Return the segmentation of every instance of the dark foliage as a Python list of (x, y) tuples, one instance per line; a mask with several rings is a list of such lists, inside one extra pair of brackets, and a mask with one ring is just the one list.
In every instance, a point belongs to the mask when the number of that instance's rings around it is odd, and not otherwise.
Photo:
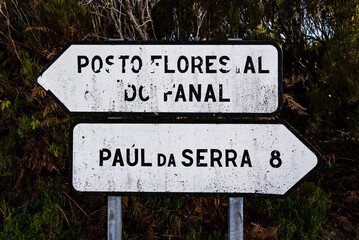
[[(105, 239), (107, 215), (106, 198), (97, 196), (80, 196), (69, 192), (67, 163), (69, 126), (77, 118), (68, 116), (36, 82), (38, 72), (67, 42), (75, 40), (106, 40), (110, 38), (119, 38), (127, 40), (225, 40), (229, 38), (239, 38), (247, 40), (271, 40), (280, 44), (284, 53), (284, 108), (279, 117), (288, 121), (314, 145), (320, 150), (324, 157), (325, 165), (311, 181), (316, 183), (306, 183), (286, 199), (245, 199), (245, 229), (246, 239), (314, 239), (320, 237), (327, 239), (350, 239), (359, 238), (358, 203), (359, 96), (358, 54), (359, 48), (359, 5), (357, 1), (340, 1), (278, 0), (274, 1), (188, 0), (111, 1), (101, 0), (30, 0), (26, 1), (2, 0), (0, 4), (0, 212), (0, 239)], [(227, 235), (227, 200), (222, 198), (167, 198), (123, 197), (124, 239), (224, 239)]]

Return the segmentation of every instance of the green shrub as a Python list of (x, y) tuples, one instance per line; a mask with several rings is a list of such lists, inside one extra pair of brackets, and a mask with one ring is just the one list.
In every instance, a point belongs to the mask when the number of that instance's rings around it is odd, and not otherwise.
[(296, 191), (286, 198), (284, 199), (267, 199), (263, 200), (263, 212), (266, 216), (271, 215), (276, 225), (280, 227), (278, 233), (278, 239), (316, 239), (321, 231), (321, 224), (325, 222), (326, 211), (330, 208), (331, 202), (328, 195), (325, 194), (323, 190), (318, 187), (316, 187), (314, 183), (305, 182), (300, 189)]
[(64, 225), (63, 223), (64, 219), (60, 209), (64, 207), (66, 200), (62, 191), (64, 187), (59, 178), (53, 182), (46, 182), (37, 179), (32, 186), (28, 178), (26, 184), (27, 192), (18, 192), (14, 193), (20, 204), (20, 206), (16, 207), (11, 206), (15, 203), (10, 203), (4, 198), (1, 199), (0, 206), (3, 212), (7, 215), (0, 226), (0, 239), (42, 239), (46, 240), (51, 239), (61, 239), (65, 236), (70, 237), (79, 233), (78, 229), (71, 233), (67, 229), (63, 229)]

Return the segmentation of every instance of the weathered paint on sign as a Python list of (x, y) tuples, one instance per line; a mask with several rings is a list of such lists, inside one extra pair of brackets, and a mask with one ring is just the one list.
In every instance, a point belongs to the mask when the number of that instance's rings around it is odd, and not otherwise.
[(38, 78), (39, 84), (52, 95), (71, 113), (85, 114), (134, 113), (140, 114), (151, 113), (166, 114), (173, 113), (196, 114), (231, 114), (274, 115), (279, 112), (282, 104), (282, 50), (276, 43), (256, 41), (198, 42), (181, 43), (171, 42), (138, 42), (110, 41), (108, 42), (77, 42), (67, 45), (41, 72)]
[(82, 193), (113, 194), (141, 194), (148, 193), (200, 195), (210, 194), (219, 195), (284, 195), (320, 164), (320, 154), (284, 121), (275, 122), (239, 123), (230, 122), (222, 123), (209, 122), (205, 123), (124, 123), (108, 122), (104, 123), (82, 122), (73, 126), (71, 132), (72, 143), (71, 158), (71, 180), (74, 190)]

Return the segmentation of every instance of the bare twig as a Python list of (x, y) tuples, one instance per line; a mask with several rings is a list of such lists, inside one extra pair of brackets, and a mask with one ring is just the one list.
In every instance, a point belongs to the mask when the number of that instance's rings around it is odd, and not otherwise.
[[(135, 29), (141, 40), (148, 40), (148, 37), (144, 30), (141, 28), (138, 22), (138, 20), (134, 15), (133, 11), (133, 7), (129, 0), (124, 0), (124, 1), (120, 1), (120, 3), (124, 10), (127, 16)], [(125, 5), (124, 3), (125, 2)]]
[(154, 38), (156, 39), (151, 12), (153, 8), (159, 0), (147, 0), (143, 1), (133, 0), (114, 0), (110, 1), (106, 0), (82, 0), (81, 2), (85, 8), (91, 8), (94, 17), (92, 23), (94, 31), (93, 36), (100, 38), (99, 34), (103, 24), (109, 23), (114, 25), (120, 39), (134, 40), (136, 39), (149, 40), (147, 24), (151, 24)]
[(116, 27), (116, 29), (119, 35), (120, 39), (123, 39), (122, 26), (121, 17), (122, 13), (121, 12), (122, 7), (121, 5), (119, 10), (117, 10), (117, 6), (116, 2), (111, 2), (112, 4), (110, 8), (110, 15)]
[(337, 159), (346, 160), (344, 161), (358, 162), (357, 160), (343, 157), (336, 157)]
[(70, 197), (66, 192), (62, 191), (77, 207), (85, 214), (87, 218), (90, 218), (88, 214), (77, 204), (75, 200)]
[(72, 230), (72, 229), (67, 217), (66, 216), (66, 215), (60, 206), (58, 206), (58, 207), (64, 216), (65, 219), (70, 229), (71, 232)]
[(199, 34), (200, 30), (201, 27), (205, 16), (207, 12), (207, 10), (204, 11), (203, 7), (201, 6), (200, 6), (197, 11), (196, 16), (197, 14), (197, 31), (195, 39), (196, 41), (200, 40)]
[(303, 115), (308, 115), (307, 110), (308, 109), (302, 106), (302, 105), (295, 101), (293, 97), (291, 95), (287, 94), (283, 94), (284, 103), (285, 102), (287, 102), (290, 109), (297, 111), (298, 114)]
[(0, 208), (1, 213), (4, 215), (4, 219), (6, 219), (7, 216), (6, 215), (2, 209)]
[(12, 27), (10, 21), (9, 13), (7, 9), (7, 6), (5, 1), (1, 1), (3, 2), (0, 2), (0, 14), (4, 16), (2, 17), (5, 17), (7, 26), (8, 34), (8, 39), (12, 44), (12, 46), (14, 50), (15, 54), (22, 65), (22, 62), (17, 51), (16, 45), (14, 41), (11, 36), (11, 29)]
[(149, 3), (150, 2), (146, 1), (146, 6), (147, 14), (151, 23), (153, 35), (154, 35), (155, 40), (157, 40), (157, 38), (154, 30), (154, 26), (151, 13), (151, 10), (157, 2), (157, 1), (152, 2), (151, 7), (150, 9), (149, 4)]

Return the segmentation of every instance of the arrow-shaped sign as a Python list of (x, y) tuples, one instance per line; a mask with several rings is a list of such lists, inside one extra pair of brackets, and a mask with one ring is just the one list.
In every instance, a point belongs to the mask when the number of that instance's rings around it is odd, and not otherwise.
[(38, 80), (39, 84), (53, 96), (69, 113), (86, 114), (95, 114), (132, 113), (136, 114), (155, 113), (161, 114), (178, 113), (188, 114), (253, 115), (261, 115), (272, 116), (280, 111), (282, 104), (282, 50), (276, 43), (259, 41), (193, 42), (137, 42), (109, 41), (107, 42), (75, 42), (67, 45), (40, 73)]
[(186, 123), (182, 122), (172, 123), (153, 123), (109, 122), (104, 123), (88, 122), (79, 122), (71, 128), (71, 182), (74, 190), (83, 193), (110, 194), (147, 194), (218, 195), (238, 196), (243, 195), (285, 195), (318, 167), (321, 161), (320, 154), (307, 142), (285, 121), (265, 122), (222, 122)]

